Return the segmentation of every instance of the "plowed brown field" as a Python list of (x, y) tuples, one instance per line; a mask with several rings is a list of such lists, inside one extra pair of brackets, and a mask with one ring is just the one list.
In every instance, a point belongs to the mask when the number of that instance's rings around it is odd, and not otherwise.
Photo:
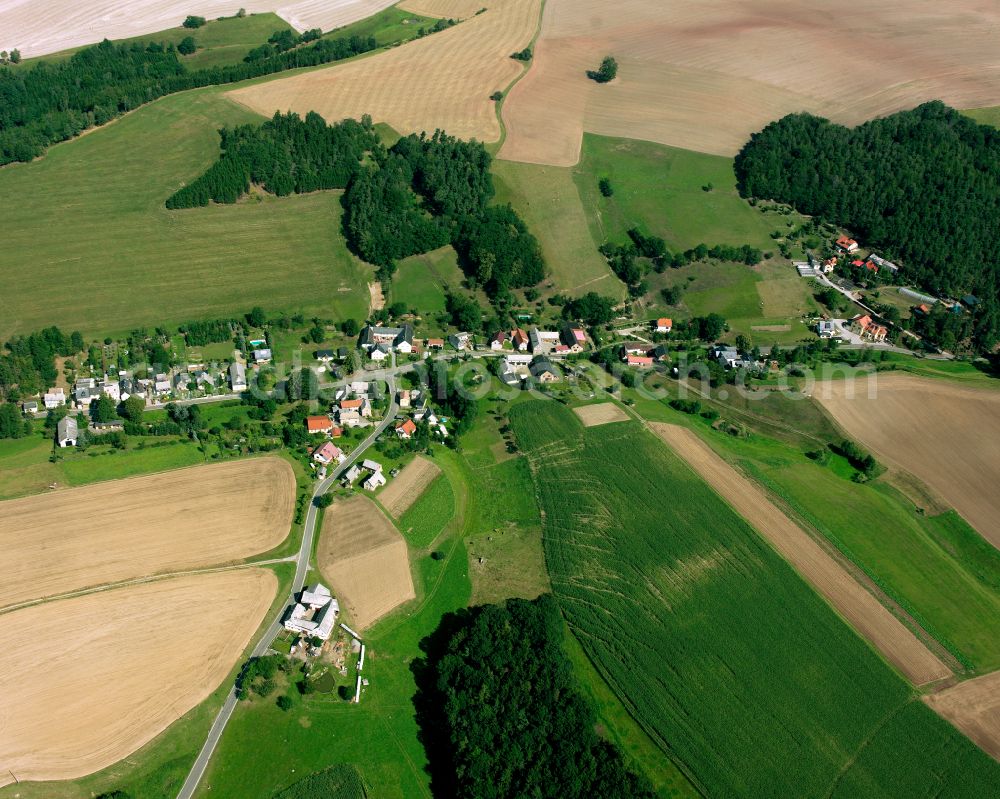
[(379, 496), (379, 500), (389, 513), (397, 519), (414, 503), (427, 488), (441, 473), (440, 468), (428, 459), (418, 456), (405, 467), (398, 476), (391, 481), (383, 490)]
[(816, 386), (814, 396), (849, 434), (874, 453), (877, 458), (899, 467), (915, 476), (951, 505), (988, 540), (1000, 548), (1000, 445), (1000, 391), (968, 387), (944, 380), (883, 373), (876, 375), (870, 393), (868, 380), (827, 382)]
[[(531, 70), (513, 89), (502, 111), (509, 131), (500, 156), (512, 160), (568, 166), (578, 161), (583, 131), (648, 140), (710, 153), (733, 155), (753, 132), (787, 113), (807, 111), (850, 125), (936, 98), (963, 109), (1000, 103), (1000, 64), (996, 57), (996, 31), (1000, 23), (1000, 6), (978, 0), (913, 0), (902, 6), (893, 0), (850, 0), (821, 4), (787, 0), (619, 0), (548, 0)], [(584, 75), (610, 53), (621, 64), (616, 82), (601, 86)]]
[(415, 597), (415, 593), (405, 540), (376, 505), (366, 497), (358, 495), (343, 502), (337, 502), (326, 510), (317, 553), (317, 562), (320, 572), (329, 582), (342, 607), (350, 617), (352, 628), (363, 630), (398, 606)]
[(287, 461), (271, 457), (208, 465), (102, 483), (13, 500), (0, 503), (0, 550), (5, 568), (0, 587), (0, 609), (24, 601), (67, 593), (84, 588), (157, 574), (226, 563), (269, 550), (281, 542), (289, 532), (295, 497), (295, 477)]
[(257, 629), (277, 592), (277, 577), (266, 569), (246, 568), (215, 574), (178, 577), (48, 603), (0, 615), (0, 786), (14, 781), (71, 779), (95, 772), (131, 754), (211, 694), (227, 675)]
[(851, 625), (917, 686), (951, 676), (951, 670), (918, 640), (915, 635), (884, 607), (815, 541), (769, 500), (762, 490), (728, 464), (690, 430), (673, 425), (656, 423), (649, 426), (778, 551), (806, 581), (812, 585)]

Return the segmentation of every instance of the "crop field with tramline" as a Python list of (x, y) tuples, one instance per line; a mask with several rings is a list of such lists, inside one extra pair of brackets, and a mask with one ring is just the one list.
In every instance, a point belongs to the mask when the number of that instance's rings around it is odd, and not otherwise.
[[(686, 466), (637, 423), (584, 428), (570, 411), (550, 401), (515, 405), (510, 418), (520, 444), (530, 459), (544, 518), (544, 544), (553, 587), (571, 628), (596, 666), (648, 734), (709, 795), (888, 796), (991, 795), (1000, 767), (915, 699), (910, 687), (840, 620), (768, 545)], [(902, 773), (908, 787), (921, 786), (917, 793), (900, 789)], [(947, 762), (934, 762), (934, 752), (948, 752)]]

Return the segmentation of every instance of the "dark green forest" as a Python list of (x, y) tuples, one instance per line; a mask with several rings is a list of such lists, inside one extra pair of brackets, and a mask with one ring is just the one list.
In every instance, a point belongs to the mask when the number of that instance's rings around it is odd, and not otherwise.
[(3, 352), (0, 356), (0, 395), (12, 401), (22, 396), (29, 396), (45, 390), (55, 382), (57, 375), (55, 357), (72, 355), (84, 350), (84, 341), (79, 331), (67, 335), (54, 326), (26, 336), (18, 336), (5, 343)]
[(618, 748), (596, 735), (594, 712), (576, 687), (571, 665), (562, 648), (564, 625), (554, 598), (547, 595), (533, 601), (512, 599), (503, 604), (478, 607), (445, 617), (436, 633), (422, 643), (427, 657), (415, 665), (419, 691), (416, 700), (422, 739), (428, 752), (434, 796), (468, 799), (500, 799), (505, 796), (550, 799), (652, 799), (655, 795), (645, 779), (629, 770)]
[(876, 247), (889, 258), (901, 262), (904, 276), (937, 295), (960, 296), (970, 292), (981, 298), (976, 310), (961, 321), (949, 321), (949, 337), (985, 352), (996, 344), (1000, 330), (1000, 130), (975, 123), (937, 100), (851, 129), (808, 114), (791, 114), (755, 133), (734, 160), (741, 195), (792, 204), (797, 210), (849, 228), (868, 246)]
[(344, 59), (376, 49), (378, 45), (373, 37), (349, 36), (314, 40), (299, 37), (300, 47), (282, 40), (279, 44), (270, 42), (255, 50), (245, 63), (191, 71), (182, 63), (174, 46), (155, 43), (114, 44), (106, 40), (97, 45), (83, 49), (61, 62), (42, 61), (28, 69), (0, 68), (0, 165), (18, 161), (29, 161), (42, 154), (49, 145), (68, 139), (93, 126), (103, 124), (120, 115), (165, 95), (192, 88), (236, 82), (299, 67), (314, 66)]
[(492, 159), (480, 142), (459, 140), (442, 132), (405, 136), (388, 149), (381, 143), (367, 115), (360, 123), (349, 119), (330, 125), (312, 111), (303, 121), (295, 113), (277, 114), (265, 123), (220, 130), (222, 156), (207, 171), (166, 200), (166, 207), (173, 209), (239, 201), (253, 183), (278, 196), (324, 189), (345, 189), (343, 227), (348, 246), (356, 255), (379, 268), (379, 278), (390, 279), (398, 260), (453, 244), (469, 281), (484, 288), (499, 306), (510, 306), (510, 289), (532, 286), (544, 279), (545, 267), (538, 241), (511, 207), (490, 205), (495, 193), (491, 170)]

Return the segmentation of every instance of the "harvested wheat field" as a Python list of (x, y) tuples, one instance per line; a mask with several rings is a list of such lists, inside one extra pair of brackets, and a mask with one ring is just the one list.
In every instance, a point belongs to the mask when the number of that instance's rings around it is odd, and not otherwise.
[(441, 473), (440, 468), (428, 459), (418, 455), (384, 488), (379, 496), (380, 501), (390, 515), (397, 519), (416, 501), (427, 488)]
[(65, 0), (0, 0), (0, 49), (20, 48), (23, 57), (33, 57), (108, 39), (129, 38), (177, 27), (189, 13), (211, 19), (235, 14), (242, 4), (248, 13), (274, 12), (300, 31), (317, 27), (327, 31), (367, 17), (392, 5), (392, 0), (294, 0), (276, 3), (271, 0), (145, 0), (85, 0), (78, 3)]
[(629, 417), (619, 406), (611, 402), (596, 404), (578, 407), (573, 409), (576, 414), (585, 427), (597, 426), (615, 422), (628, 421)]
[(456, 26), (374, 56), (232, 91), (226, 96), (269, 117), (276, 111), (317, 112), (330, 121), (367, 114), (403, 133), (442, 130), (459, 137), (493, 141), (499, 138), (500, 130), (491, 93), (504, 89), (522, 72), (521, 64), (508, 56), (528, 45), (537, 27), (541, 0), (481, 0), (457, 3), (453, 0), (420, 0), (405, 6), (412, 11), (437, 16), (461, 14), (466, 19)]
[[(1000, 103), (1000, 69), (995, 46), (1000, 6), (978, 0), (914, 0), (901, 9), (899, 2), (855, 0), (821, 4), (786, 0), (708, 0), (696, 3), (679, 0), (548, 0), (532, 66), (527, 76), (514, 87), (502, 110), (509, 134), (499, 155), (512, 160), (568, 166), (578, 161), (583, 131), (652, 141), (720, 155), (733, 155), (755, 130), (788, 113), (809, 111), (842, 123), (852, 124), (938, 98), (961, 109)], [(610, 53), (619, 61), (618, 79), (602, 87), (584, 76)]]
[(289, 532), (295, 497), (295, 478), (289, 463), (277, 458), (258, 458), (196, 467), (102, 483), (2, 502), (0, 506), (0, 547), (6, 573), (0, 587), (0, 609), (24, 601), (68, 593), (83, 588), (157, 574), (230, 562), (269, 550), (283, 541)]
[(762, 490), (728, 464), (690, 430), (675, 425), (656, 423), (649, 426), (752, 526), (772, 545), (779, 554), (893, 665), (917, 686), (952, 676), (951, 670), (862, 586), (814, 540), (771, 502)]
[(870, 383), (867, 379), (831, 381), (816, 386), (814, 396), (848, 434), (868, 448), (880, 459), (911, 473), (952, 506), (989, 541), (1000, 548), (1000, 494), (997, 490), (1000, 470), (1000, 392), (963, 386), (949, 381), (898, 374), (879, 373)]
[(266, 569), (248, 568), (208, 575), (178, 577), (49, 603), (0, 615), (0, 671), (4, 676), (0, 699), (0, 786), (12, 781), (73, 779), (102, 769), (131, 754), (208, 696), (221, 684), (254, 634), (275, 597), (278, 585), (275, 575)]
[(332, 506), (326, 510), (317, 553), (317, 563), (321, 573), (329, 582), (355, 629), (365, 629), (398, 606), (416, 597), (405, 540), (378, 507), (368, 498), (358, 495)]
[(982, 749), (996, 759), (1000, 761), (1000, 672), (993, 673), (961, 683), (938, 693), (926, 696), (923, 701), (958, 728)]

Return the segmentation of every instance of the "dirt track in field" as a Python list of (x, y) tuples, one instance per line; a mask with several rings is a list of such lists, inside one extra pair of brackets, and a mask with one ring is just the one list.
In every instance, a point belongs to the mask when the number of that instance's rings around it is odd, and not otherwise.
[(219, 686), (249, 642), (276, 595), (278, 584), (275, 575), (266, 569), (248, 568), (216, 574), (179, 577), (26, 608), (0, 616), (0, 786), (13, 781), (10, 771), (19, 781), (73, 779), (98, 771), (131, 754), (205, 699)]
[(528, 46), (537, 26), (542, 0), (481, 0), (457, 3), (453, 0), (413, 0), (406, 8), (435, 16), (450, 16), (461, 13), (466, 19), (456, 26), (371, 57), (228, 92), (230, 98), (268, 117), (276, 111), (319, 112), (328, 122), (370, 114), (376, 122), (386, 122), (402, 134), (439, 129), (460, 137), (494, 142), (501, 135), (493, 101), (488, 98), (495, 91), (505, 89), (522, 71), (521, 63), (510, 58), (510, 53)]
[(620, 407), (610, 401), (596, 404), (578, 407), (573, 409), (576, 414), (585, 427), (597, 426), (617, 422), (626, 421), (630, 418)]
[(366, 497), (358, 495), (342, 502), (338, 502), (326, 509), (316, 556), (319, 570), (331, 586), (343, 609), (349, 617), (353, 628), (363, 630), (400, 605), (416, 597), (405, 540), (376, 505)]
[[(848, 125), (938, 98), (960, 109), (1000, 104), (1000, 68), (994, 43), (1000, 22), (1000, 6), (975, 0), (912, 0), (903, 7), (894, 0), (851, 0), (822, 4), (785, 0), (618, 0), (547, 0), (541, 32), (530, 73), (514, 87), (502, 110), (509, 135), (499, 155), (512, 160), (567, 166), (577, 163), (583, 131), (648, 140), (720, 155), (733, 155), (754, 132), (783, 115), (806, 110)], [(603, 86), (584, 75), (610, 53), (620, 64), (617, 81)]]
[(990, 542), (1000, 548), (1000, 430), (1000, 391), (973, 388), (942, 379), (920, 378), (909, 374), (876, 374), (871, 396), (868, 379), (831, 381), (816, 386), (813, 395), (850, 436), (872, 451), (877, 458), (911, 473), (951, 505)]
[(417, 500), (428, 487), (441, 473), (440, 467), (422, 456), (418, 456), (408, 464), (397, 477), (391, 480), (379, 495), (379, 500), (392, 517), (397, 519)]
[[(240, 6), (226, 0), (83, 0), (4, 0), (0, 5), (0, 49), (19, 48), (25, 58), (98, 42), (105, 38), (118, 39), (143, 35), (177, 27), (189, 13), (211, 19), (234, 14)], [(249, 13), (274, 12), (300, 31), (318, 27), (326, 31), (363, 19), (392, 5), (391, 0), (238, 0)]]
[(1000, 671), (960, 683), (941, 692), (924, 697), (924, 701), (943, 717), (947, 719), (992, 757), (1000, 761)]
[(277, 458), (258, 458), (187, 468), (0, 502), (0, 547), (6, 572), (0, 586), (0, 608), (24, 601), (67, 593), (76, 590), (145, 576), (231, 562), (269, 550), (283, 541), (289, 532), (295, 497), (295, 478), (289, 463)]
[(675, 425), (652, 423), (648, 426), (681, 457), (788, 561), (793, 568), (811, 585), (865, 638), (917, 686), (952, 676), (951, 670), (919, 641), (916, 636), (883, 606), (815, 541), (769, 500), (762, 490), (728, 464), (691, 431)]

